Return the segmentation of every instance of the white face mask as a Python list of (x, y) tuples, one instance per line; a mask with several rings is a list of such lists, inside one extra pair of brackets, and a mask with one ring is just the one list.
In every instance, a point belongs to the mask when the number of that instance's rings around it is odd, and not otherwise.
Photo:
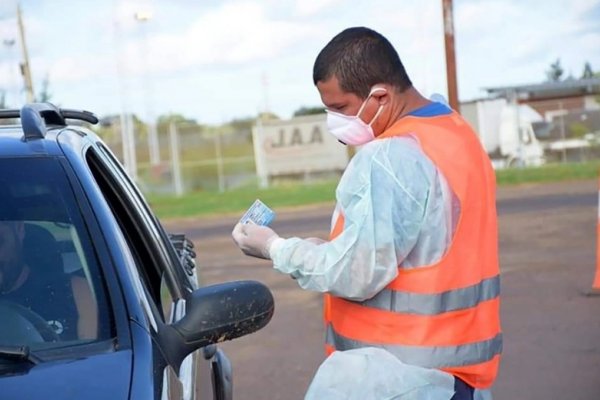
[(367, 124), (359, 118), (367, 102), (374, 92), (386, 89), (381, 88), (373, 88), (363, 103), (355, 116), (349, 116), (339, 113), (333, 111), (327, 110), (327, 123), (329, 132), (337, 138), (341, 142), (348, 145), (358, 146), (367, 143), (375, 138), (372, 126), (382, 111), (383, 107), (382, 104), (369, 124)]

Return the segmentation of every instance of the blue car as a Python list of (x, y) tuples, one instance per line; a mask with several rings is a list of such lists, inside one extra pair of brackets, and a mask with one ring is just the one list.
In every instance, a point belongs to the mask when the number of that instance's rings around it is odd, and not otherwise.
[[(251, 333), (265, 326), (274, 314), (274, 302), (270, 290), (258, 281), (237, 281), (199, 288), (192, 244), (185, 236), (167, 233), (121, 165), (104, 143), (80, 122), (97, 123), (97, 118), (90, 112), (60, 109), (48, 103), (32, 103), (19, 110), (0, 110), (0, 399), (232, 399), (231, 365), (216, 343)], [(79, 120), (78, 125), (68, 125), (65, 120)]]

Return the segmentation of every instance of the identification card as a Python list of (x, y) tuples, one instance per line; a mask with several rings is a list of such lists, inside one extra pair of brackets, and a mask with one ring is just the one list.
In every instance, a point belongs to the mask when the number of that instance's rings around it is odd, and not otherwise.
[(245, 213), (240, 220), (241, 223), (254, 223), (258, 225), (267, 226), (274, 220), (275, 214), (273, 210), (272, 210), (261, 201), (258, 198)]

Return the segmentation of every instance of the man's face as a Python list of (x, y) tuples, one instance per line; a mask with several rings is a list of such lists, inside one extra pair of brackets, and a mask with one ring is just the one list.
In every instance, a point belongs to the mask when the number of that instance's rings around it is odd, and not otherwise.
[[(365, 100), (354, 93), (345, 92), (340, 86), (337, 77), (333, 76), (325, 81), (319, 81), (316, 85), (321, 97), (323, 103), (327, 109), (336, 112), (349, 116), (356, 116)], [(366, 101), (365, 105), (359, 117), (364, 122), (368, 124), (373, 120), (381, 104), (381, 92), (374, 92)], [(377, 120), (375, 125), (373, 125), (373, 130), (378, 133)]]
[(21, 271), (22, 265), (21, 251), (22, 229), (22, 224), (17, 222), (5, 221), (0, 221), (0, 290), (8, 290)]
[(321, 99), (326, 108), (332, 111), (347, 115), (352, 116), (357, 114), (364, 100), (355, 94), (346, 92), (341, 89), (337, 78), (334, 76), (325, 81), (321, 81), (317, 82), (317, 89), (320, 93)]

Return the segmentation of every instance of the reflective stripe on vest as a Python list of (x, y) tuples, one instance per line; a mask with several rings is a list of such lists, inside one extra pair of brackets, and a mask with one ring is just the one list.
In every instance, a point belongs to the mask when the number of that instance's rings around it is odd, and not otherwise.
[(491, 339), (479, 342), (454, 346), (417, 346), (382, 344), (368, 343), (346, 338), (335, 332), (331, 325), (328, 325), (326, 333), (326, 342), (337, 350), (348, 350), (365, 347), (375, 347), (382, 348), (393, 354), (401, 361), (408, 364), (429, 368), (440, 368), (452, 367), (476, 364), (486, 362), (502, 352), (502, 334), (500, 333)]
[(365, 306), (390, 311), (402, 313), (409, 313), (421, 315), (434, 315), (452, 311), (465, 309), (474, 307), (484, 301), (493, 299), (499, 296), (500, 290), (500, 280), (499, 275), (491, 278), (485, 279), (479, 283), (465, 288), (455, 289), (437, 294), (431, 294), (411, 293), (395, 290), (385, 289), (380, 292), (374, 297), (359, 303)]

